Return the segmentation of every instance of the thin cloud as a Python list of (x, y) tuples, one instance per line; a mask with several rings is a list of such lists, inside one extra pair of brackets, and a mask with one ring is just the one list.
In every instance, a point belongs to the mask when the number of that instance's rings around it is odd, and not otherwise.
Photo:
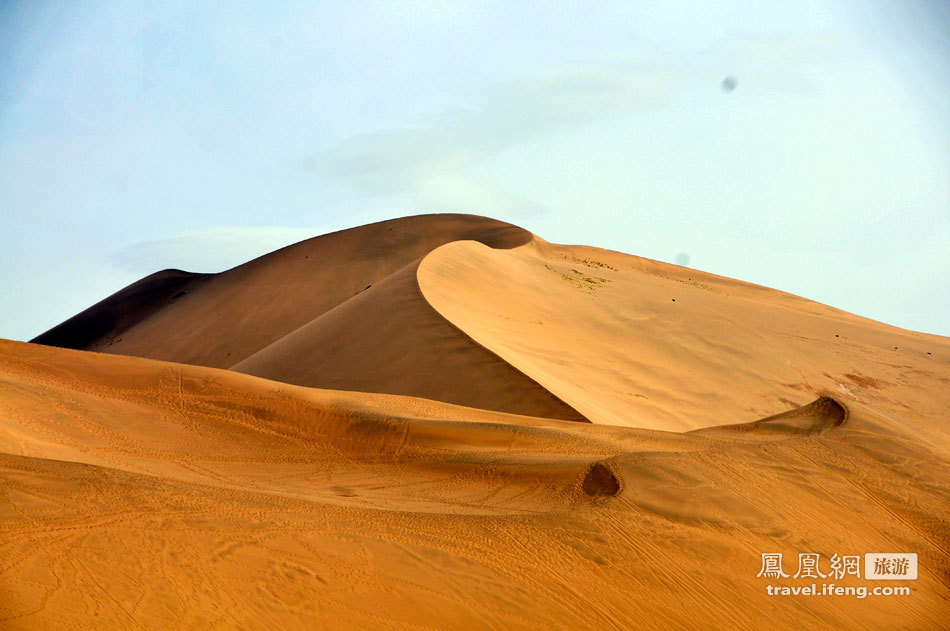
[(551, 75), (507, 84), (480, 99), (471, 107), (459, 107), (446, 111), (431, 124), (410, 128), (389, 130), (355, 136), (332, 149), (313, 158), (310, 165), (318, 174), (367, 194), (390, 195), (416, 191), (431, 179), (450, 175), (470, 163), (511, 146), (561, 129), (664, 104), (670, 100), (671, 83), (668, 77), (655, 70), (619, 64), (602, 64), (567, 69)]

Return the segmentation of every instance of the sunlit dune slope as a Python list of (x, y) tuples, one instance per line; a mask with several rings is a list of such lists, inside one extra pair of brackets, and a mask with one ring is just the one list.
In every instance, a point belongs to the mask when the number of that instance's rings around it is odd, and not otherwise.
[[(874, 407), (880, 413), (925, 424), (950, 411), (946, 397), (935, 402), (928, 393), (950, 388), (947, 376), (948, 339), (895, 328), (779, 291), (634, 256), (589, 247), (554, 245), (510, 224), (468, 215), (427, 215), (383, 222), (307, 240), (218, 275), (146, 279), (36, 339), (46, 343), (224, 368), (294, 384), (324, 388), (418, 396), (482, 409), (568, 420), (679, 431), (721, 424), (723, 418), (748, 421), (803, 405), (823, 394)], [(109, 330), (89, 343), (92, 331)]]
[[(389, 629), (713, 629), (940, 628), (948, 613), (950, 526), (946, 512), (950, 463), (945, 433), (944, 392), (920, 393), (912, 383), (900, 386), (910, 400), (930, 406), (896, 418), (857, 402), (823, 398), (758, 421), (723, 415), (718, 426), (682, 433), (532, 418), (401, 396), (310, 389), (214, 368), (0, 341), (0, 629), (191, 629), (196, 628)], [(767, 596), (759, 572), (761, 552), (849, 554), (891, 550), (917, 551), (923, 569), (908, 598), (779, 598)]]
[(590, 247), (553, 245), (536, 237), (525, 245), (503, 251), (469, 241), (446, 244), (425, 257), (419, 267), (419, 282), (424, 297), (445, 318), (593, 422), (679, 431), (720, 424), (724, 418), (749, 421), (807, 403), (823, 393), (873, 407), (883, 413), (924, 423), (950, 416), (950, 396), (934, 398), (933, 392), (949, 392), (950, 339), (908, 331), (872, 321), (783, 292), (661, 262)]

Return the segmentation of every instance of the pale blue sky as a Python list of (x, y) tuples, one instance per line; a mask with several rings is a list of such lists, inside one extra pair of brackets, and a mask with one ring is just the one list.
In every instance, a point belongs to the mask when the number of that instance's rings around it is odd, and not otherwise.
[[(302, 238), (396, 216), (432, 212), (470, 212), (512, 221), (551, 241), (602, 246), (771, 286), (906, 328), (950, 335), (950, 5), (944, 2), (419, 2), (255, 3), (47, 2), (0, 2), (0, 337), (27, 340), (136, 279), (167, 266), (213, 273)], [(727, 75), (739, 80), (734, 92), (720, 89)]]

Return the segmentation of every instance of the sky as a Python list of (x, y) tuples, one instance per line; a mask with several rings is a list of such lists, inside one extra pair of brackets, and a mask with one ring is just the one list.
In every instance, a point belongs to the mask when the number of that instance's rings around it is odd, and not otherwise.
[(88, 2), (0, 1), (0, 337), (26, 341), (144, 275), (166, 268), (215, 273), (304, 238), (389, 218), (433, 212), (475, 213), (513, 222), (550, 241), (609, 248), (773, 287), (904, 328), (950, 336), (950, 3), (917, 1), (693, 2), (465, 2)]

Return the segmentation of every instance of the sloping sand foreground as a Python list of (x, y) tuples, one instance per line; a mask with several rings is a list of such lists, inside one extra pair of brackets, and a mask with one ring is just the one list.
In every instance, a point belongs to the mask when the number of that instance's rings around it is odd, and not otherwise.
[[(940, 629), (950, 617), (950, 344), (946, 338), (904, 331), (765, 288), (612, 252), (550, 244), (507, 224), (459, 215), (391, 221), (358, 229), (393, 240), (368, 260), (345, 231), (299, 244), (212, 278), (178, 274), (95, 306), (95, 323), (59, 330), (59, 344), (114, 350), (121, 355), (0, 340), (0, 628), (582, 629)], [(763, 553), (783, 553), (786, 573), (795, 574), (799, 553), (820, 553), (825, 574), (832, 555), (915, 551), (921, 572), (907, 596), (769, 596), (766, 585), (808, 586), (816, 580), (758, 578)], [(213, 316), (222, 329), (199, 350), (209, 366), (174, 363), (148, 357), (188, 350), (189, 338)], [(331, 288), (333, 273), (358, 286), (301, 297), (314, 284)], [(287, 271), (327, 252), (337, 258), (312, 270)], [(287, 297), (263, 299), (283, 270)], [(878, 583), (849, 576), (824, 584), (875, 587)]]

